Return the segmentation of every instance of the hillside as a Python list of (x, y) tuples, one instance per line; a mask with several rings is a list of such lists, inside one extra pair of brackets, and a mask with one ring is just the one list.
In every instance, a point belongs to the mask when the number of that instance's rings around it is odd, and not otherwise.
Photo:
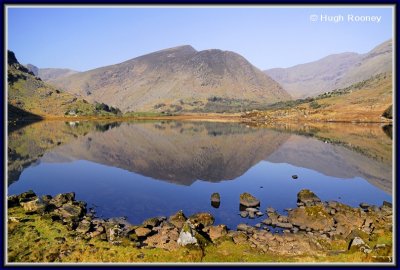
[(52, 81), (53, 84), (73, 94), (77, 94), (90, 101), (102, 102), (120, 108), (123, 112), (134, 111), (176, 112), (183, 111), (212, 111), (237, 109), (241, 110), (243, 106), (254, 107), (261, 104), (269, 104), (279, 101), (290, 100), (290, 96), (281, 86), (261, 71), (252, 65), (243, 57), (233, 52), (211, 49), (213, 50), (196, 51), (192, 46), (181, 46), (152, 53), (132, 59), (122, 63), (79, 73)]
[(369, 79), (344, 88), (322, 94), (314, 98), (285, 102), (272, 105), (269, 110), (261, 112), (248, 112), (242, 116), (245, 121), (304, 121), (317, 121), (372, 122), (389, 122), (390, 120), (382, 117), (385, 111), (392, 105), (393, 89), (392, 74), (379, 74)]
[(8, 66), (7, 70), (8, 82), (8, 119), (31, 118), (42, 118), (60, 116), (68, 116), (72, 117), (80, 115), (108, 115), (109, 113), (102, 110), (82, 99), (74, 96), (50, 85), (44, 82), (25, 67), (18, 62), (13, 52), (8, 51)]
[(53, 80), (64, 77), (79, 73), (78, 71), (73, 70), (69, 69), (55, 68), (38, 68), (38, 67), (31, 64), (27, 64), (26, 67), (36, 76), (42, 79), (43, 81), (50, 82)]
[(392, 69), (392, 40), (389, 40), (379, 45), (369, 52), (365, 54), (349, 53), (344, 53), (331, 55), (316, 61), (287, 68), (277, 68), (264, 71), (268, 75), (282, 85), (285, 90), (295, 98), (302, 98), (315, 96), (319, 94), (341, 88), (347, 87), (355, 83), (368, 79), (372, 76), (382, 73), (391, 73)]

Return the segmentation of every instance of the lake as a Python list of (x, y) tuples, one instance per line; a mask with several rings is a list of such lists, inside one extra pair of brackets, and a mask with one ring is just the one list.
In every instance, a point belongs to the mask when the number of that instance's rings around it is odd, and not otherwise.
[[(302, 189), (310, 189), (324, 201), (334, 200), (355, 206), (362, 202), (379, 205), (385, 200), (391, 202), (393, 185), (392, 174), (392, 148), (391, 127), (375, 124), (364, 125), (346, 124), (322, 124), (296, 125), (282, 124), (269, 127), (254, 127), (239, 123), (167, 121), (117, 122), (111, 123), (86, 121), (82, 122), (44, 121), (22, 126), (9, 126), (8, 153), (8, 195), (18, 194), (31, 189), (39, 195), (76, 192), (76, 199), (86, 201), (101, 218), (126, 216), (130, 222), (137, 224), (148, 218), (156, 216), (168, 216), (182, 209), (187, 216), (197, 212), (211, 212), (216, 220), (215, 224), (225, 224), (233, 230), (240, 223), (255, 224), (266, 218), (244, 219), (239, 216), (239, 194), (249, 192), (261, 201), (260, 209), (264, 212), (267, 207), (272, 207), (284, 214), (284, 209), (296, 207), (296, 194)], [(221, 193), (221, 204), (217, 209), (210, 204), (210, 195), (215, 192)], [(293, 179), (291, 175), (297, 175), (299, 179)]]

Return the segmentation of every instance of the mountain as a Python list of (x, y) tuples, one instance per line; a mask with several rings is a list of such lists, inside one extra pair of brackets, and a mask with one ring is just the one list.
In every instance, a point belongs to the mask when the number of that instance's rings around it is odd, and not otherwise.
[(78, 71), (73, 70), (69, 69), (53, 68), (39, 68), (36, 66), (31, 64), (27, 64), (26, 66), (35, 76), (40, 77), (43, 81), (50, 82), (53, 80), (64, 77), (79, 73)]
[(263, 111), (255, 111), (241, 115), (247, 121), (251, 121), (256, 120), (264, 122), (284, 121), (291, 122), (318, 122), (322, 121), (327, 122), (362, 122), (367, 123), (390, 122), (390, 110), (393, 100), (393, 82), (391, 73), (383, 73), (341, 89), (337, 89), (317, 96), (313, 98), (302, 99), (274, 104), (270, 106), (269, 110)]
[(60, 90), (44, 82), (31, 71), (27, 68), (19, 63), (13, 52), (8, 51), (8, 63), (7, 70), (8, 90), (8, 119), (31, 118), (39, 118), (59, 116), (95, 115), (96, 114), (109, 114), (97, 109), (95, 105), (91, 104), (84, 100), (75, 96)]
[(217, 111), (216, 104), (226, 108), (235, 107), (239, 108), (244, 104), (267, 104), (290, 99), (290, 95), (276, 82), (251, 64), (243, 57), (233, 52), (214, 49), (209, 50), (197, 51), (191, 46), (186, 45), (159, 51), (138, 57), (119, 64), (104, 67), (56, 79), (52, 83), (68, 92), (82, 96), (87, 100), (101, 102), (119, 108), (124, 112), (131, 111), (185, 111), (202, 110)]
[(390, 73), (392, 70), (392, 40), (389, 40), (379, 45), (369, 52), (365, 54), (349, 53), (349, 52), (338, 54), (330, 55), (317, 61), (299, 65), (288, 68), (276, 68), (263, 71), (283, 86), (284, 89), (295, 98), (303, 98), (313, 96), (336, 89), (346, 87), (358, 82), (368, 79), (373, 76), (382, 73)]

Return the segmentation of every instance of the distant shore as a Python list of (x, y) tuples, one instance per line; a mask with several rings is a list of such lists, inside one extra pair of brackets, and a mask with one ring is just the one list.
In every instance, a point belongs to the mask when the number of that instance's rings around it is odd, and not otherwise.
[(189, 121), (201, 121), (224, 122), (238, 122), (249, 123), (255, 125), (260, 125), (268, 123), (347, 123), (351, 123), (355, 124), (362, 123), (374, 123), (389, 124), (393, 122), (392, 119), (369, 119), (363, 120), (357, 119), (335, 120), (331, 120), (321, 119), (321, 120), (298, 118), (287, 119), (278, 117), (266, 119), (262, 114), (258, 114), (258, 112), (252, 112), (247, 114), (243, 113), (193, 113), (173, 115), (145, 116), (43, 116), (40, 118), (27, 118), (9, 119), (9, 122), (22, 121), (43, 121), (41, 120), (50, 121), (124, 121), (147, 120), (166, 120)]

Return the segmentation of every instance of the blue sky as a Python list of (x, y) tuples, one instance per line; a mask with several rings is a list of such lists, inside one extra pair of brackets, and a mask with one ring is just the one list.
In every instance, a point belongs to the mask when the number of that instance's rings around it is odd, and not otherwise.
[[(8, 7), (8, 48), (16, 53), (17, 58), (22, 64), (32, 63), (42, 68), (49, 67), (69, 68), (82, 71), (117, 63), (154, 51), (185, 44), (191, 45), (198, 50), (217, 48), (218, 49), (234, 51), (244, 56), (253, 64), (262, 70), (275, 67), (287, 67), (316, 60), (330, 54), (350, 51), (364, 53), (392, 37), (392, 12), (390, 8), (322, 8), (209, 8), (53, 8), (18, 8)], [(314, 14), (319, 15), (341, 15), (346, 19), (340, 23), (318, 21), (312, 22), (309, 17)], [(363, 16), (382, 16), (380, 22), (347, 22), (347, 14)]]

